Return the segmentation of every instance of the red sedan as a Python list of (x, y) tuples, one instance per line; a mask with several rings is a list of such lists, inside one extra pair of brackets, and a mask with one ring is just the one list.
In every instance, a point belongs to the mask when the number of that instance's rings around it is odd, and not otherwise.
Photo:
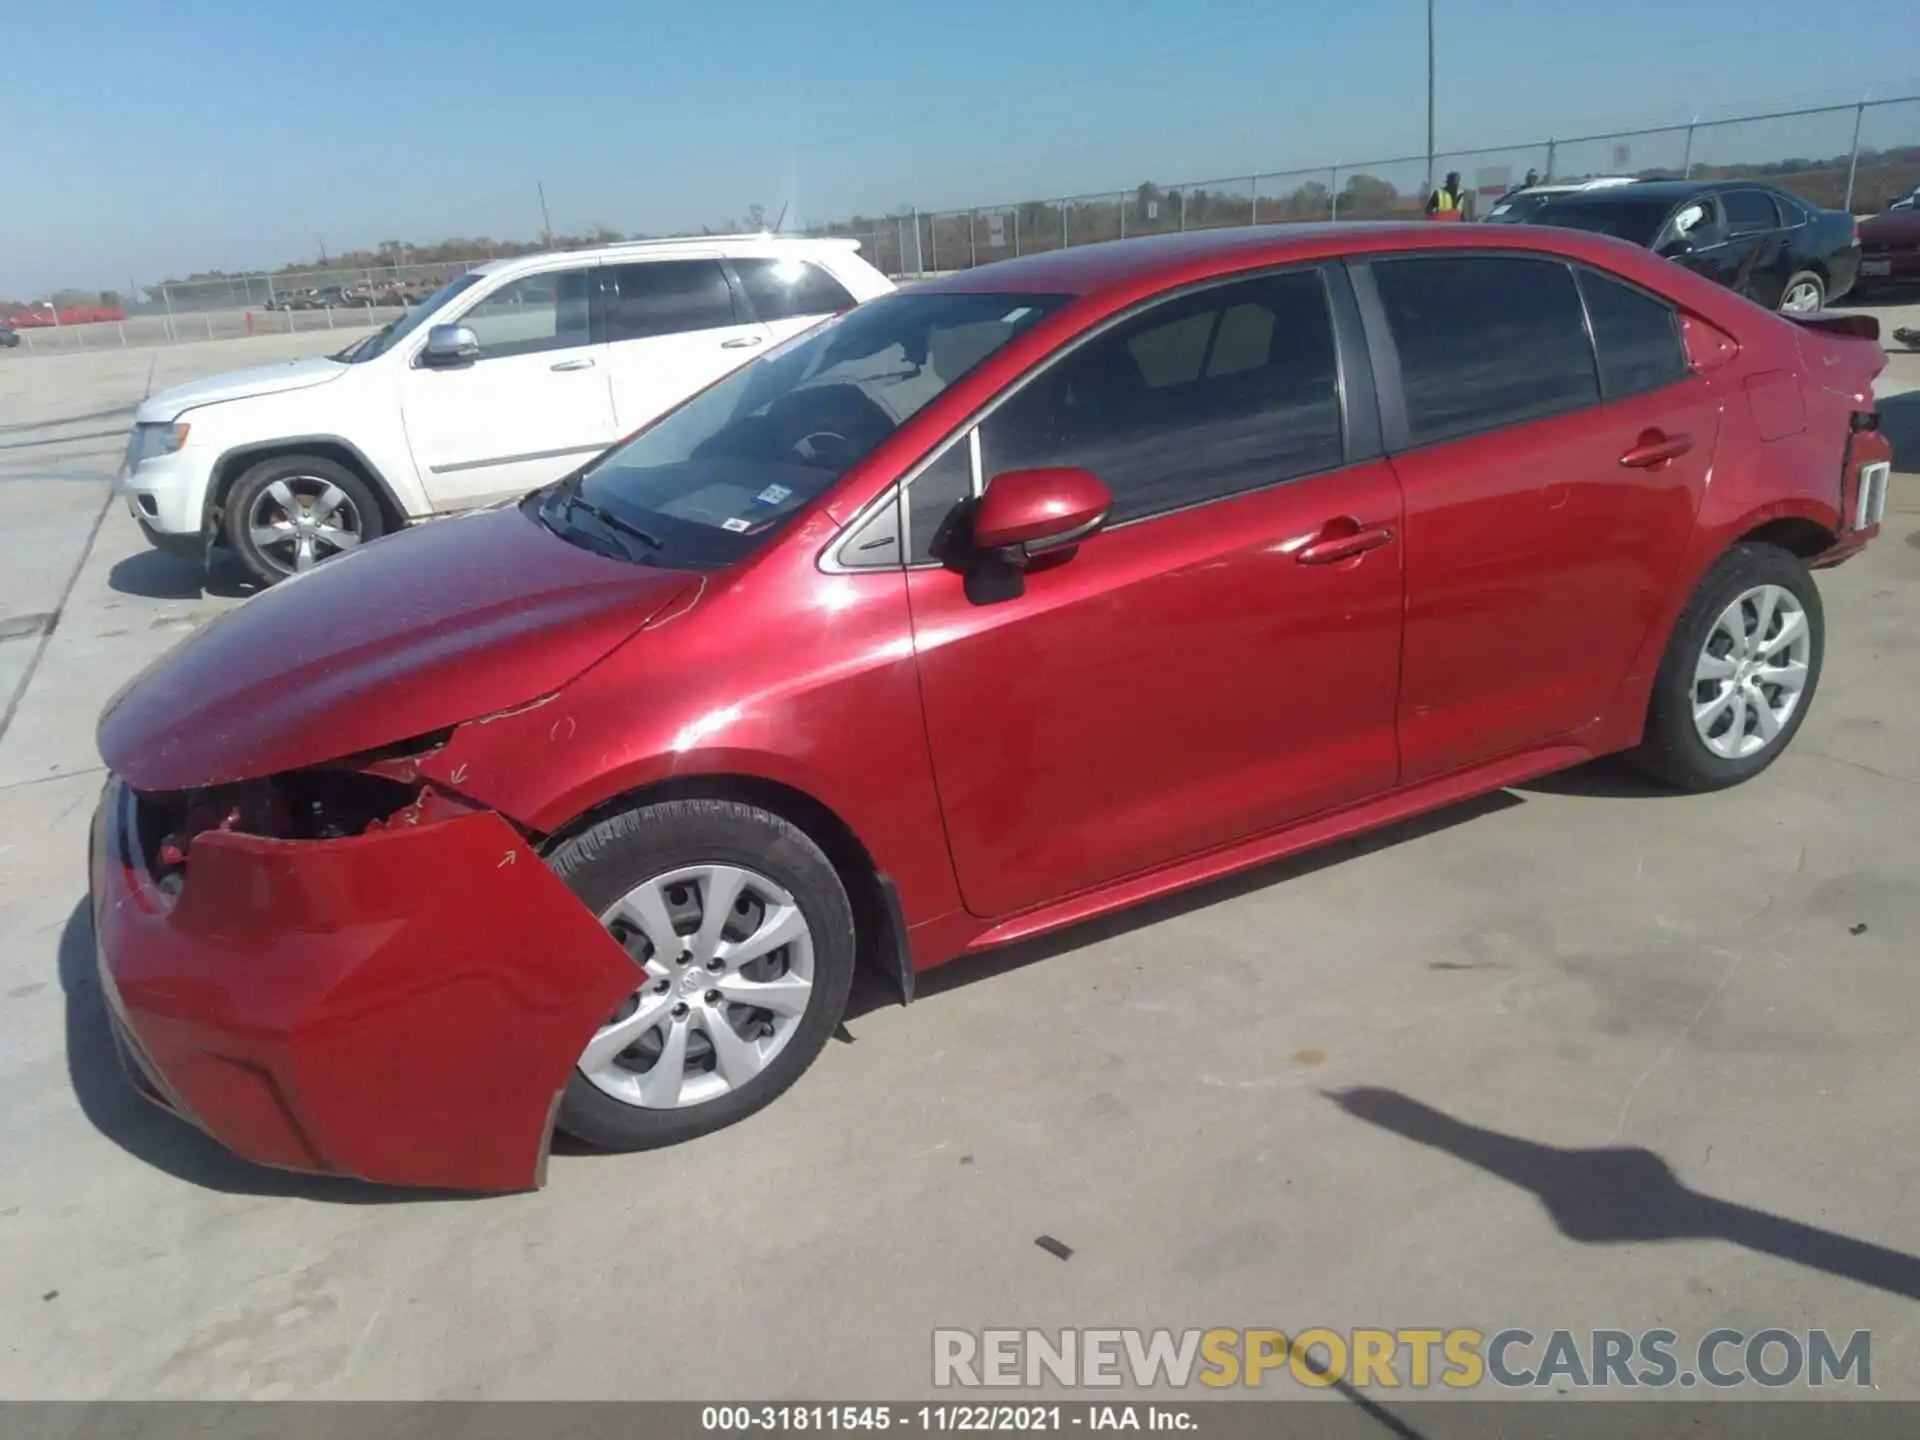
[(554, 1127), (606, 1148), (655, 1147), (741, 1120), (794, 1083), (839, 1020), (856, 962), (882, 966), (910, 1000), (918, 971), (1613, 751), (1679, 787), (1708, 790), (1754, 777), (1788, 746), (1813, 699), (1825, 653), (1821, 600), (1808, 571), (1854, 555), (1878, 532), (1890, 459), (1870, 390), (1884, 361), (1870, 317), (1779, 316), (1637, 248), (1572, 230), (1387, 225), (1221, 230), (1046, 253), (954, 276), (866, 304), (737, 371), (555, 487), (379, 542), (247, 602), (125, 689), (99, 723), (109, 770), (91, 866), (102, 972), (130, 1072), (147, 1095), (257, 1162), (387, 1182), (500, 1190), (537, 1186)]

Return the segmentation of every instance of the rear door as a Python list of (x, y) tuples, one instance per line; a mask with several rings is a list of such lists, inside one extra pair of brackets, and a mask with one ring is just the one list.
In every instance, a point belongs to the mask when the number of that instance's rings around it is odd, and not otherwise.
[(1733, 286), (1769, 308), (1778, 308), (1796, 265), (1783, 219), (1773, 196), (1763, 189), (1741, 188), (1725, 191), (1720, 196), (1731, 248), (1740, 253), (1737, 263), (1741, 268), (1741, 282)]
[(805, 258), (763, 257), (733, 257), (726, 262), (740, 292), (756, 319), (767, 325), (774, 344), (812, 327), (823, 319), (851, 308), (858, 302), (845, 286), (822, 266)]
[[(1618, 280), (1545, 257), (1424, 253), (1357, 266), (1356, 286), (1381, 374), (1385, 437), (1405, 494), (1406, 626), (1399, 719), (1403, 782), (1415, 782), (1572, 734), (1603, 713), (1655, 614), (1690, 531), (1713, 451), (1717, 409), (1704, 383), (1687, 372), (1673, 307)], [(1679, 450), (1670, 460), (1647, 461), (1667, 441)]]
[(603, 346), (591, 336), (589, 313), (595, 266), (586, 265), (522, 276), (487, 293), (448, 321), (471, 328), (481, 347), (479, 357), (459, 365), (427, 367), (416, 356), (401, 380), (401, 407), (410, 449), (430, 501), (436, 510), (456, 509), (522, 493), (558, 478), (617, 438)]
[[(909, 595), (930, 743), (949, 841), (966, 906), (980, 916), (1002, 916), (1391, 788), (1398, 772), (1393, 730), (1401, 629), (1400, 498), (1393, 470), (1379, 455), (1369, 376), (1357, 354), (1343, 394), (1329, 298), (1344, 297), (1353, 344), (1364, 351), (1344, 280), (1311, 267), (1219, 284), (1163, 300), (1088, 340), (1027, 381), (908, 485)], [(1115, 496), (1110, 525), (1059, 562), (1032, 568), (1020, 594), (970, 596), (959, 556), (940, 545), (958, 523), (953, 509), (996, 472), (1046, 466), (1082, 466), (1101, 478)], [(1328, 537), (1352, 541), (1348, 556), (1317, 564), (1306, 548)]]
[(599, 294), (615, 420), (619, 434), (628, 434), (765, 350), (770, 340), (769, 329), (740, 308), (717, 254), (708, 257), (664, 259), (602, 265)]

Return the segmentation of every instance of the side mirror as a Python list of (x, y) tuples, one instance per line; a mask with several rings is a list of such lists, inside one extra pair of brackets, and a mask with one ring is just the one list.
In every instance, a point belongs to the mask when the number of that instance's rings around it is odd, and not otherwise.
[(431, 326), (427, 342), (421, 354), (423, 363), (430, 366), (450, 366), (468, 363), (480, 357), (481, 347), (473, 331), (464, 325), (443, 324)]
[(1685, 236), (1674, 236), (1659, 246), (1657, 253), (1665, 258), (1673, 259), (1682, 258), (1695, 252), (1695, 247), (1690, 239)]
[(994, 552), (1016, 568), (1041, 555), (1068, 548), (1093, 535), (1104, 524), (1113, 500), (1105, 484), (1089, 472), (1073, 467), (1006, 471), (991, 479), (973, 516), (972, 537), (975, 549)]

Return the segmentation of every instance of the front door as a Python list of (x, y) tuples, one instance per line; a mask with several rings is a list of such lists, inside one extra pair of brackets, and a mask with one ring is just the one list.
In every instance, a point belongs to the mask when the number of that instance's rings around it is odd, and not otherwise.
[(589, 328), (589, 287), (593, 266), (523, 276), (489, 293), (449, 322), (470, 327), (482, 348), (477, 359), (451, 366), (424, 366), (417, 358), (405, 374), (402, 389), (403, 417), (411, 452), (434, 509), (453, 510), (520, 494), (561, 477), (618, 438), (603, 345), (592, 344)]
[[(909, 595), (935, 773), (957, 874), (968, 910), (995, 918), (1390, 789), (1398, 769), (1393, 729), (1401, 631), (1400, 492), (1389, 463), (1344, 448), (1338, 369), (1323, 275), (1307, 268), (1191, 291), (1115, 326), (1030, 380), (979, 426), (980, 475), (1045, 466), (1080, 466), (1100, 477), (1115, 495), (1109, 527), (1060, 561), (1030, 570), (1019, 595), (976, 604), (954, 562), (910, 570)], [(932, 467), (907, 492), (913, 535), (938, 533), (940, 503), (921, 503), (917, 486), (952, 481), (952, 465)], [(1345, 559), (1308, 547), (1341, 536), (1361, 537)]]
[(602, 267), (600, 283), (614, 410), (620, 434), (627, 435), (769, 348), (768, 329), (752, 317), (738, 312), (732, 290), (718, 258), (682, 258), (612, 264)]

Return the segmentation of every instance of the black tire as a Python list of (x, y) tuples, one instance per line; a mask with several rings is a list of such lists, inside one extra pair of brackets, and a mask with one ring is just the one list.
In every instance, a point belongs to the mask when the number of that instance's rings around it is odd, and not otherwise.
[[(1824, 659), (1824, 618), (1819, 591), (1809, 571), (1790, 553), (1769, 544), (1744, 543), (1735, 546), (1707, 572), (1676, 624), (1655, 679), (1643, 741), (1628, 757), (1637, 768), (1677, 789), (1699, 792), (1721, 789), (1746, 781), (1770, 766), (1792, 741), (1815, 699)], [(1774, 584), (1792, 593), (1806, 613), (1810, 643), (1806, 679), (1798, 704), (1772, 742), (1751, 757), (1727, 758), (1715, 754), (1701, 738), (1692, 719), (1695, 691), (1694, 668), (1718, 618), (1743, 592), (1762, 584)]]
[(1826, 282), (1816, 272), (1802, 271), (1791, 275), (1781, 290), (1780, 310), (1785, 310), (1786, 298), (1797, 286), (1810, 285), (1814, 287), (1818, 300), (1813, 310), (1824, 309), (1827, 302)]
[(550, 867), (597, 916), (605, 911), (642, 880), (684, 865), (717, 862), (748, 866), (789, 891), (812, 933), (814, 974), (809, 1006), (790, 1039), (762, 1070), (738, 1088), (707, 1101), (673, 1109), (650, 1109), (625, 1103), (599, 1089), (577, 1069), (569, 1081), (556, 1119), (560, 1129), (583, 1142), (612, 1151), (634, 1151), (674, 1144), (729, 1126), (763, 1108), (791, 1086), (816, 1058), (842, 1018), (854, 970), (856, 941), (852, 908), (841, 879), (820, 847), (800, 829), (774, 814), (741, 802), (692, 798), (642, 806), (614, 814), (560, 844), (548, 857)]
[[(224, 534), (230, 548), (245, 569), (264, 585), (271, 585), (293, 573), (293, 565), (253, 542), (248, 519), (263, 492), (278, 481), (316, 481), (336, 486), (348, 496), (361, 545), (377, 539), (385, 532), (385, 516), (373, 487), (357, 472), (331, 459), (311, 454), (288, 454), (265, 459), (248, 468), (228, 491), (224, 507)], [(319, 563), (332, 556), (321, 555)]]

